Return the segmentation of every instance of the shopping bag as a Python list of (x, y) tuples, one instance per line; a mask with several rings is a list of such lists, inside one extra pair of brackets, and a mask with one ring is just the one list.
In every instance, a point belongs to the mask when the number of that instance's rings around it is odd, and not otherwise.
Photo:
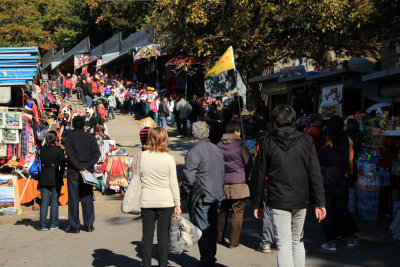
[(130, 182), (126, 191), (124, 197), (121, 207), (121, 211), (124, 213), (127, 213), (136, 215), (140, 215), (141, 211), (141, 197), (142, 187), (140, 173), (140, 158), (141, 152), (139, 152), (136, 165), (136, 172), (134, 176)]
[(125, 193), (121, 209), (123, 213), (127, 213), (131, 214), (140, 215), (141, 211), (141, 204), (140, 206), (141, 198), (141, 180), (140, 176), (134, 176), (128, 186), (128, 188), (126, 192)]
[(41, 172), (41, 165), (40, 154), (40, 150), (38, 150), (36, 154), (35, 160), (34, 161), (30, 167), (29, 170), (30, 175), (36, 180), (38, 180)]
[(182, 217), (177, 217), (173, 216), (171, 220), (169, 236), (169, 252), (175, 254), (181, 254), (185, 250), (186, 250), (190, 247), (194, 246), (198, 242), (202, 235), (202, 231), (194, 225), (188, 220)]

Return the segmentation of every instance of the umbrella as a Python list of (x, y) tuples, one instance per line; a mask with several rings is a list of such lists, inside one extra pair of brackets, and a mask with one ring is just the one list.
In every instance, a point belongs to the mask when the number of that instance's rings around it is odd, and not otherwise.
[(146, 118), (140, 120), (139, 122), (142, 126), (146, 127), (150, 127), (150, 128), (158, 126), (156, 122), (150, 117), (146, 117)]
[(190, 65), (193, 64), (203, 64), (209, 62), (206, 60), (198, 57), (186, 55), (180, 55), (182, 56), (178, 56), (171, 59), (164, 65), (167, 67), (173, 67), (186, 64)]
[(371, 113), (371, 112), (380, 108), (385, 107), (391, 106), (391, 104), (387, 103), (379, 103), (375, 104), (369, 107), (366, 111), (367, 113)]

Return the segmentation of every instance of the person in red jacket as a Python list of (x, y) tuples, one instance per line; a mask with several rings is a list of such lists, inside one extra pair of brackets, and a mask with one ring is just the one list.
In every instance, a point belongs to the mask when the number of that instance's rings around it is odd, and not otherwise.
[(320, 128), (322, 125), (323, 120), (321, 115), (317, 113), (310, 115), (310, 119), (311, 125), (304, 130), (304, 134), (311, 136), (313, 139), (315, 148), (317, 153), (320, 149), (322, 145), (322, 136)]
[(99, 92), (98, 89), (97, 83), (98, 82), (94, 81), (93, 76), (90, 82), (90, 83), (92, 86), (92, 91), (95, 96), (97, 96)]
[(68, 96), (68, 97), (72, 97), (73, 79), (72, 81), (71, 75), (69, 72), (67, 75), (67, 79), (65, 80), (65, 84), (66, 92)]

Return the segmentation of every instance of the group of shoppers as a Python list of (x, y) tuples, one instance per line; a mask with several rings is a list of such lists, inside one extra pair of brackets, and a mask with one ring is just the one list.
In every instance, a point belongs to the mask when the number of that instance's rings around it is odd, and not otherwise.
[[(245, 199), (249, 197), (255, 218), (264, 219), (263, 240), (259, 250), (269, 253), (272, 243), (277, 245), (278, 266), (305, 266), (305, 253), (303, 241), (303, 232), (307, 209), (312, 205), (316, 220), (322, 223), (326, 241), (322, 246), (324, 249), (335, 250), (334, 240), (341, 236), (346, 240), (349, 247), (357, 245), (356, 227), (347, 208), (346, 185), (347, 173), (351, 174), (352, 158), (352, 140), (345, 134), (343, 120), (335, 115), (327, 121), (325, 143), (321, 144), (318, 153), (312, 137), (293, 128), (296, 118), (296, 112), (289, 106), (282, 105), (274, 109), (272, 113), (274, 128), (259, 144), (252, 176), (248, 177), (246, 170), (251, 167), (252, 161), (246, 146), (240, 138), (241, 128), (239, 123), (232, 121), (226, 124), (225, 130), (220, 141), (215, 145), (209, 140), (210, 126), (204, 121), (193, 123), (192, 131), (195, 142), (186, 156), (182, 186), (183, 192), (188, 195), (188, 206), (190, 218), (195, 225), (201, 229), (203, 234), (198, 244), (200, 252), (200, 266), (214, 266), (216, 261), (215, 257), (218, 243), (233, 249), (239, 245), (245, 203)], [(230, 211), (232, 213), (231, 226), (228, 242), (225, 241), (225, 230)], [(318, 123), (314, 127), (321, 127)]]
[[(289, 106), (283, 105), (274, 109), (272, 115), (275, 128), (259, 144), (254, 166), (248, 148), (241, 139), (241, 125), (235, 121), (229, 121), (225, 126), (221, 140), (216, 144), (210, 141), (210, 125), (203, 121), (194, 122), (190, 127), (195, 141), (185, 158), (184, 175), (181, 192), (187, 196), (190, 219), (202, 232), (202, 236), (198, 243), (200, 254), (200, 266), (215, 266), (218, 243), (233, 249), (239, 245), (246, 199), (250, 197), (251, 207), (256, 218), (264, 219), (266, 237), (265, 244), (276, 243), (277, 248), (278, 266), (305, 266), (305, 254), (303, 240), (303, 231), (307, 208), (313, 206), (316, 219), (323, 223), (326, 239), (323, 249), (336, 250), (334, 240), (339, 236), (347, 237), (348, 246), (356, 245), (356, 229), (346, 206), (346, 173), (352, 173), (352, 140), (344, 132), (342, 118), (334, 116), (327, 123), (326, 138), (327, 142), (317, 152), (313, 138), (296, 130), (292, 127), (296, 119), (296, 112)], [(46, 229), (47, 207), (51, 201), (51, 216), (50, 229), (57, 229), (58, 196), (66, 161), (68, 162), (67, 174), (69, 202), (69, 227), (66, 232), (79, 233), (81, 229), (91, 232), (94, 228), (93, 187), (83, 183), (81, 172), (92, 172), (94, 165), (100, 157), (100, 151), (94, 136), (84, 131), (86, 120), (80, 116), (75, 116), (72, 121), (73, 130), (63, 140), (67, 157), (56, 144), (57, 134), (51, 131), (46, 135), (46, 144), (40, 151), (42, 162), (42, 171), (39, 182), (43, 196), (40, 221), (40, 230)], [(142, 187), (141, 203), (142, 227), (142, 266), (151, 266), (152, 245), (156, 221), (157, 223), (158, 257), (159, 266), (167, 266), (168, 258), (168, 232), (171, 216), (179, 216), (181, 212), (181, 197), (177, 177), (175, 160), (168, 152), (168, 135), (164, 127), (149, 125), (141, 135), (143, 150), (138, 157)], [(176, 105), (180, 117), (190, 116), (191, 105), (183, 97)], [(229, 241), (225, 242), (225, 231), (230, 211), (232, 215)], [(82, 202), (83, 226), (79, 219), (79, 201)], [(248, 171), (253, 166), (251, 178)]]
[[(58, 135), (56, 131), (50, 131), (46, 134), (45, 143), (39, 150), (41, 169), (38, 185), (41, 192), (42, 200), (40, 210), (40, 221), (39, 230), (43, 231), (47, 229), (47, 216), (49, 203), (51, 207), (50, 212), (50, 230), (58, 229), (58, 201), (61, 188), (63, 185), (63, 178), (66, 163), (68, 164), (67, 173), (68, 197), (68, 217), (69, 227), (65, 230), (69, 233), (79, 233), (81, 229), (91, 233), (94, 229), (94, 222), (95, 218), (93, 200), (93, 186), (83, 182), (82, 173), (93, 172), (94, 167), (101, 155), (97, 141), (94, 135), (85, 131), (86, 123), (85, 117), (79, 116), (75, 116), (72, 121), (72, 125), (73, 129), (61, 140), (65, 148), (65, 154), (58, 142)], [(82, 226), (79, 217), (79, 202), (81, 202), (82, 208), (83, 224)]]

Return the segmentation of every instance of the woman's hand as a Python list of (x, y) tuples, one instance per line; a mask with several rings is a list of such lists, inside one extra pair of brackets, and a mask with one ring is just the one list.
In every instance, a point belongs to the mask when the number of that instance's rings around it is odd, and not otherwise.
[(180, 206), (176, 206), (174, 211), (174, 215), (175, 217), (179, 217), (180, 216), (182, 212)]

